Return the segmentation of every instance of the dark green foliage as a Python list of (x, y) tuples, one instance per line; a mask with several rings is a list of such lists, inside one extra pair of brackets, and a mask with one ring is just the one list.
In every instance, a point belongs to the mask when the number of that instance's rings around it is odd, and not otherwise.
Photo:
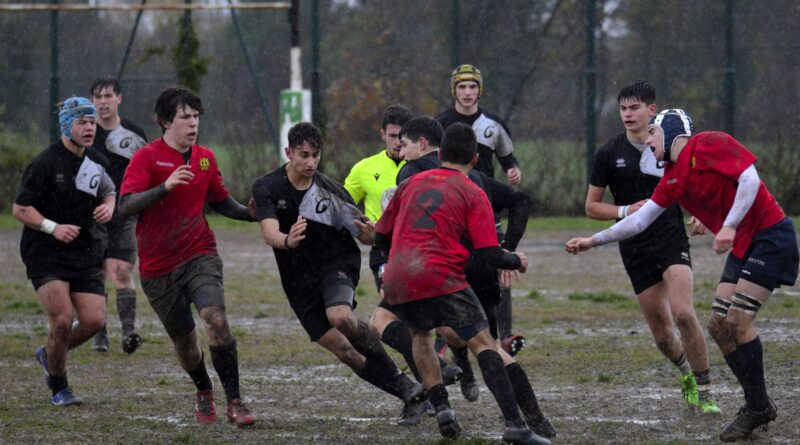
[(178, 41), (173, 50), (173, 59), (176, 70), (177, 80), (179, 84), (196, 93), (200, 91), (202, 79), (207, 73), (210, 59), (200, 57), (199, 52), (200, 43), (197, 37), (191, 17), (188, 12), (179, 20), (179, 32)]
[(18, 190), (22, 173), (27, 165), (35, 154), (36, 150), (31, 145), (30, 139), (19, 133), (12, 131), (5, 130), (0, 126), (0, 196), (4, 197), (0, 201), (0, 212), (9, 212)]

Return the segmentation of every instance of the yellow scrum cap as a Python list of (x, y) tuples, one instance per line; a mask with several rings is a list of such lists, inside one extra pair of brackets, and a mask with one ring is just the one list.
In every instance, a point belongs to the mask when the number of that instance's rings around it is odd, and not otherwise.
[(479, 92), (479, 98), (482, 93), (483, 85), (481, 72), (475, 66), (468, 64), (463, 64), (454, 69), (451, 75), (451, 92), (455, 98), (456, 87), (459, 82), (466, 81), (474, 81), (478, 84)]

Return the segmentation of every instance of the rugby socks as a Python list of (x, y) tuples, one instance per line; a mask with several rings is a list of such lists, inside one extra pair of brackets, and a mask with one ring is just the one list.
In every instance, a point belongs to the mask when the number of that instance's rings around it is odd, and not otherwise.
[(685, 375), (691, 373), (691, 369), (690, 365), (687, 360), (685, 352), (682, 351), (680, 356), (675, 360), (671, 359), (672, 362), (680, 369), (681, 375)]
[(710, 377), (710, 369), (706, 369), (705, 371), (697, 372), (693, 372), (698, 387), (698, 391), (701, 397), (710, 395), (711, 378)]
[(451, 406), (449, 402), (447, 390), (443, 384), (439, 384), (432, 387), (427, 390), (427, 395), (428, 399), (433, 406), (436, 412), (451, 408)]
[(450, 347), (453, 354), (453, 362), (463, 370), (462, 380), (475, 380), (474, 370), (472, 370), (468, 355), (469, 351), (467, 346), (459, 347)]
[(234, 399), (240, 399), (237, 344), (235, 340), (231, 344), (225, 345), (218, 345), (209, 347), (211, 354), (212, 362), (223, 386), (228, 404)]
[(515, 398), (515, 394), (509, 377), (505, 370), (502, 359), (498, 352), (491, 349), (487, 349), (480, 353), (477, 358), (485, 383), (493, 395), (500, 408), (504, 418), (507, 423), (511, 422), (516, 426), (524, 426), (525, 424), (520, 416)]
[(136, 304), (136, 289), (118, 289), (116, 295), (117, 310), (122, 327), (122, 332), (124, 338), (134, 332), (135, 328)]
[(511, 383), (517, 404), (523, 413), (530, 418), (538, 418), (543, 416), (534, 391), (531, 385), (527, 375), (521, 366), (517, 363), (513, 363), (506, 366), (505, 369)]
[(396, 375), (399, 370), (396, 365), (386, 352), (383, 347), (379, 339), (371, 333), (368, 326), (365, 322), (358, 320), (358, 326), (355, 335), (348, 339), (355, 349), (366, 358), (368, 362), (372, 362), (374, 366), (381, 368), (384, 374), (391, 376)]
[(421, 377), (414, 361), (412, 349), (413, 350), (411, 334), (410, 330), (406, 324), (399, 320), (395, 320), (387, 325), (384, 330), (381, 338), (384, 343), (402, 354), (409, 368), (417, 380), (421, 382)]
[(195, 369), (187, 371), (192, 381), (196, 387), (198, 391), (210, 390), (214, 389), (210, 378), (207, 372), (204, 361), (204, 354), (201, 349), (201, 359)]
[(55, 395), (62, 390), (68, 387), (68, 381), (66, 373), (62, 376), (47, 375), (47, 382), (48, 386), (51, 390), (53, 395)]
[(759, 336), (752, 341), (745, 344), (737, 345), (737, 349), (733, 352), (725, 356), (725, 360), (730, 368), (736, 376), (743, 389), (747, 406), (754, 411), (762, 411), (768, 407), (768, 397), (767, 393), (763, 367), (763, 349)]
[(367, 357), (365, 362), (362, 368), (356, 372), (359, 377), (376, 387), (403, 400), (403, 393), (394, 382), (401, 371), (395, 367), (396, 373), (387, 373), (384, 365), (373, 360)]
[(499, 337), (501, 339), (512, 335), (512, 309), (511, 288), (501, 288), (501, 296), (495, 310)]

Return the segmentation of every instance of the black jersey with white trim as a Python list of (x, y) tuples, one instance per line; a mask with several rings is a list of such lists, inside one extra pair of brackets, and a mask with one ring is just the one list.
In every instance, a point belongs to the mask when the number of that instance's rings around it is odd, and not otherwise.
[[(60, 140), (34, 158), (24, 171), (15, 203), (22, 206), (31, 206), (46, 218), (60, 224), (76, 225), (81, 229), (77, 238), (70, 243), (60, 242), (51, 235), (26, 227), (23, 231), (20, 247), (22, 259), (28, 268), (29, 277), (35, 277), (37, 268), (52, 271), (62, 266), (77, 269), (96, 265), (103, 262), (106, 245), (106, 226), (96, 222), (93, 215), (94, 210), (101, 202), (102, 197), (115, 192), (114, 185), (106, 171), (109, 161), (94, 148), (87, 149), (82, 158), (69, 151)], [(87, 173), (92, 176), (82, 179), (80, 173)]]
[(472, 127), (477, 137), (479, 157), (478, 161), (474, 168), (484, 173), (490, 177), (494, 178), (494, 169), (493, 156), (497, 157), (504, 172), (513, 167), (518, 167), (518, 163), (513, 153), (514, 149), (509, 130), (500, 117), (495, 114), (486, 112), (479, 108), (477, 112), (471, 115), (464, 115), (460, 113), (453, 107), (442, 113), (436, 118), (446, 130), (452, 124), (459, 122), (466, 124)]
[(111, 131), (102, 128), (98, 123), (94, 142), (93, 146), (107, 157), (109, 162), (109, 174), (118, 190), (121, 186), (125, 171), (133, 155), (138, 149), (147, 144), (147, 138), (143, 130), (138, 126), (129, 120), (121, 118), (120, 125)]
[[(294, 250), (274, 249), (275, 256), (284, 289), (290, 295), (297, 295), (299, 291), (306, 289), (320, 277), (320, 272), (332, 266), (354, 271), (357, 281), (361, 260), (360, 251), (351, 233), (344, 227), (338, 228), (308, 219), (305, 237)], [(260, 221), (267, 219), (278, 219), (280, 232), (288, 233), (300, 214), (300, 205), (308, 190), (296, 190), (289, 180), (284, 166), (257, 179), (252, 188), (252, 195), (256, 203), (256, 219)], [(324, 188), (344, 201), (353, 204), (352, 199), (345, 189), (317, 171), (314, 178), (314, 184)]]
[[(630, 205), (642, 200), (650, 198), (660, 179), (646, 163), (651, 153), (644, 153), (632, 145), (628, 139), (626, 133), (622, 132), (596, 151), (590, 182), (591, 185), (602, 188), (608, 187), (612, 194), (616, 206)], [(685, 240), (687, 238), (681, 208), (676, 204), (667, 209), (645, 231), (634, 237), (619, 243), (621, 251), (625, 252), (634, 250), (643, 253), (657, 251), (677, 239)]]

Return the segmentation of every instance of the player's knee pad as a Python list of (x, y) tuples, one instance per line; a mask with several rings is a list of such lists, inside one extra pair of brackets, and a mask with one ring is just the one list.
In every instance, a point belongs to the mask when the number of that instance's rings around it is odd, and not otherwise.
[(713, 314), (715, 314), (723, 318), (727, 318), (728, 311), (732, 303), (718, 297), (715, 298), (711, 309)]
[(763, 303), (752, 297), (742, 293), (737, 292), (733, 297), (731, 303), (731, 309), (739, 310), (750, 316), (755, 317), (757, 313), (760, 309)]

